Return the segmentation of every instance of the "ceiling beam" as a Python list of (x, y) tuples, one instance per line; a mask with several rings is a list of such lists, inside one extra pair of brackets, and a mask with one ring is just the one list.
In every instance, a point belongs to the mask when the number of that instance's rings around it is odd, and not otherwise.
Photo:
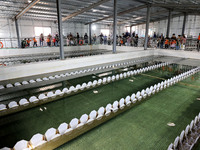
[[(150, 23), (155, 22), (162, 21), (163, 20), (167, 20), (168, 18), (168, 16), (165, 16), (167, 17), (163, 17), (162, 19), (158, 18), (160, 19), (151, 20)], [(183, 16), (185, 14), (183, 13), (178, 13), (180, 14), (176, 14), (172, 15), (172, 18), (179, 17), (179, 16)], [(136, 24), (130, 25), (132, 26), (136, 26), (144, 24), (146, 24), (146, 21)]]
[(32, 2), (27, 5), (24, 9), (15, 16), (15, 19), (18, 19), (29, 10), (41, 0), (33, 0)]
[[(151, 14), (150, 16), (153, 17), (151, 16), (156, 16), (167, 12), (167, 10), (164, 10), (160, 11), (152, 13)], [(119, 24), (117, 25), (125, 24), (126, 23), (130, 23), (132, 21), (138, 20), (136, 19), (132, 18), (134, 19), (125, 20), (117, 23)], [(142, 19), (143, 19), (147, 16), (143, 16), (141, 17), (139, 18)]]
[(62, 19), (63, 22), (66, 21), (71, 18), (83, 13), (89, 10), (102, 4), (111, 0), (101, 0), (97, 2), (92, 4), (89, 6), (82, 9), (67, 16), (63, 18)]
[(179, 7), (177, 8), (187, 8), (185, 9), (190, 8), (197, 8), (198, 10), (199, 6), (200, 5), (194, 4), (171, 4), (167, 3), (163, 4), (159, 3), (155, 3), (151, 5), (154, 7), (165, 7), (166, 9), (166, 7), (171, 9)]
[[(142, 6), (135, 7), (121, 12), (117, 13), (117, 16), (120, 16), (131, 12), (138, 11), (139, 10), (147, 7), (147, 5), (140, 5)], [(106, 20), (113, 17), (113, 15), (110, 15), (110, 16), (99, 19), (91, 22), (86, 23), (85, 25), (93, 23), (99, 22), (103, 20)]]

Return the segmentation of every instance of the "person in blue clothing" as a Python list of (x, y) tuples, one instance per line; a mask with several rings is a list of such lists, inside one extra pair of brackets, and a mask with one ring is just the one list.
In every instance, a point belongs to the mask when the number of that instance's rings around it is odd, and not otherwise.
[(107, 35), (105, 35), (104, 38), (104, 45), (108, 44), (107, 43)]
[(130, 36), (130, 34), (127, 30), (125, 34), (126, 38), (129, 36)]

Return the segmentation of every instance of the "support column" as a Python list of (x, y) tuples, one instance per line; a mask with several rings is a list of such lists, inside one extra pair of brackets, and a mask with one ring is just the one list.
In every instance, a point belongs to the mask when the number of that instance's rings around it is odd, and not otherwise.
[(132, 37), (132, 25), (130, 25), (130, 33), (131, 35), (130, 36)]
[(144, 50), (147, 50), (148, 38), (149, 33), (149, 29), (150, 15), (150, 9), (151, 9), (150, 5), (147, 5), (147, 11), (146, 18), (147, 16), (146, 21), (146, 25), (145, 38)]
[(114, 11), (113, 20), (113, 53), (116, 53), (116, 39), (117, 41), (116, 36), (117, 21), (117, 0), (114, 0), (114, 7), (113, 5), (114, 9), (113, 13)]
[(19, 33), (18, 21), (15, 17), (15, 20), (16, 32), (18, 43), (18, 48), (21, 48), (21, 43)]
[(170, 30), (171, 18), (171, 10), (169, 10), (168, 18), (168, 22), (167, 29), (166, 37), (169, 37)]
[(89, 24), (89, 45), (92, 45), (92, 41), (91, 30), (91, 24)]
[(63, 40), (63, 36), (62, 21), (61, 6), (61, 0), (56, 0), (57, 6), (57, 13), (58, 23), (58, 27), (60, 42), (60, 59), (64, 60), (62, 59), (64, 59), (64, 55)]
[(182, 35), (184, 35), (185, 31), (186, 19), (186, 13), (184, 13), (183, 25), (182, 30)]

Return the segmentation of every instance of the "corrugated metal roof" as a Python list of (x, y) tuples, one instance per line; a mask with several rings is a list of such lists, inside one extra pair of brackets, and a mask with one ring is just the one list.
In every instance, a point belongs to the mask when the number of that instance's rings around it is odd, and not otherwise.
[[(152, 13), (151, 20), (158, 20), (167, 17), (168, 13), (168, 9), (173, 9), (173, 14), (179, 14), (185, 12), (190, 13), (194, 13), (194, 11), (197, 15), (200, 11), (198, 7), (200, 3), (200, 0), (117, 0), (117, 4), (118, 12), (122, 12), (127, 10), (133, 8), (143, 5), (152, 4), (151, 15)], [(40, 0), (36, 5), (32, 7), (29, 11), (22, 16), (22, 19), (33, 19), (42, 20), (57, 21), (57, 17), (56, 0)], [(104, 3), (96, 7), (74, 17), (67, 21), (73, 22), (86, 23), (101, 19), (105, 17), (112, 16), (113, 12), (113, 0)], [(0, 8), (1, 18), (13, 18), (29, 4), (32, 0), (0, 0)], [(65, 17), (86, 7), (99, 1), (100, 0), (62, 0), (62, 16)], [(118, 16), (118, 21), (122, 24), (136, 24), (145, 22), (146, 16), (146, 8), (135, 11), (131, 11), (125, 14)], [(106, 24), (111, 24), (112, 20), (112, 17), (105, 20), (100, 21), (99, 23)]]

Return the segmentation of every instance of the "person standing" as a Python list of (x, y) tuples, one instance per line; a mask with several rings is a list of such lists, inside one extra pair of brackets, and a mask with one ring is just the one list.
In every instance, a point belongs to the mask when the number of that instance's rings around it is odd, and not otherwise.
[(88, 44), (88, 37), (87, 33), (85, 33), (84, 38), (85, 43)]
[(103, 34), (102, 33), (99, 35), (100, 39), (100, 44), (103, 44)]
[(26, 37), (23, 41), (22, 39), (21, 46), (21, 48), (25, 48), (27, 44)]
[(126, 34), (123, 33), (122, 35), (122, 39), (123, 41), (122, 45), (125, 45), (126, 41), (127, 43)]
[(58, 46), (59, 38), (58, 33), (56, 33), (55, 38), (55, 46), (57, 47)]
[(182, 49), (185, 50), (186, 42), (186, 38), (184, 34), (181, 38)]
[(168, 49), (169, 47), (169, 39), (170, 38), (166, 37), (165, 42), (165, 49)]
[(135, 37), (135, 30), (132, 34), (132, 37)]
[[(157, 37), (156, 32), (154, 32), (153, 37), (153, 45), (157, 44)], [(156, 47), (156, 46), (155, 45), (155, 47)]]
[(138, 44), (139, 38), (137, 33), (135, 36), (134, 42), (134, 46), (137, 47), (138, 47)]
[(104, 38), (104, 45), (108, 44), (107, 43), (107, 35), (105, 35)]
[(37, 48), (37, 41), (35, 37), (34, 36), (33, 41), (34, 42), (33, 47), (35, 47), (36, 46)]
[(179, 34), (178, 37), (176, 41), (176, 50), (179, 50), (180, 48), (181, 38)]
[(111, 45), (111, 37), (109, 33), (108, 38), (108, 45)]
[(31, 42), (30, 38), (28, 38), (27, 43), (27, 47), (30, 47), (30, 42)]
[(94, 33), (93, 40), (94, 44), (96, 44), (96, 35)]
[(52, 42), (53, 42), (53, 46), (55, 46), (56, 40), (54, 36)]
[(52, 36), (49, 34), (47, 37), (47, 46), (51, 47), (49, 46), (51, 46), (51, 42)]
[(176, 36), (175, 33), (174, 33), (171, 38), (171, 40), (176, 40)]
[(154, 40), (156, 40), (157, 36), (155, 31), (153, 36)]
[(80, 37), (78, 31), (77, 33), (77, 37), (76, 35), (77, 41), (77, 46), (79, 43)]
[(163, 49), (164, 42), (165, 40), (163, 34), (161, 34), (160, 39), (160, 48)]
[(43, 34), (41, 32), (40, 39), (40, 47), (43, 46), (44, 38)]

